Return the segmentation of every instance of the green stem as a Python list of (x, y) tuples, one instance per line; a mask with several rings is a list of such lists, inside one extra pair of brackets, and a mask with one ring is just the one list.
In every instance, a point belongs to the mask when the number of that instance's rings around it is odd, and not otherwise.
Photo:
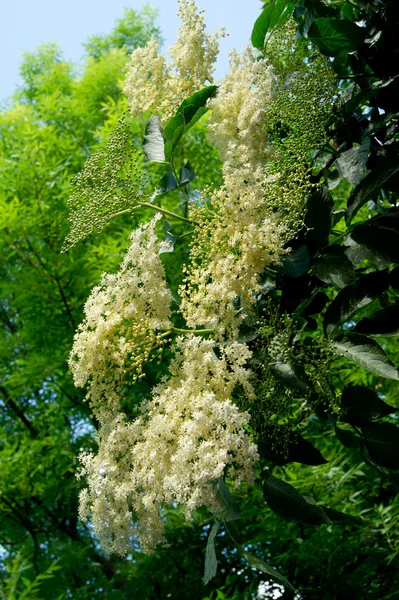
[(201, 329), (197, 330), (193, 329), (184, 329), (176, 328), (172, 328), (167, 330), (160, 336), (163, 337), (167, 337), (168, 335), (175, 334), (183, 334), (183, 335), (187, 334), (202, 335), (213, 334), (215, 330), (211, 329)]
[(177, 214), (169, 211), (166, 209), (152, 205), (152, 204), (146, 202), (142, 202), (137, 206), (143, 207), (150, 208), (154, 210), (172, 218), (175, 218), (184, 222), (186, 222), (198, 226), (199, 224), (195, 222)]
[(156, 206), (150, 203), (142, 202), (137, 205), (133, 207), (119, 211), (112, 216), (115, 217), (132, 212), (142, 207), (146, 208), (150, 208), (165, 215), (182, 221), (190, 224), (198, 226), (200, 224), (186, 218), (161, 207)]

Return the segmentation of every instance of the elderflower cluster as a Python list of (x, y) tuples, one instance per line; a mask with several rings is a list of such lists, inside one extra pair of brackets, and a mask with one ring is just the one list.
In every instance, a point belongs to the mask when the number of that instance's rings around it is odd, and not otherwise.
[(211, 212), (207, 206), (192, 209), (192, 217), (200, 224), (191, 249), (191, 263), (187, 269), (186, 277), (181, 288), (183, 316), (191, 327), (204, 325), (216, 329), (221, 337), (237, 338), (239, 325), (254, 303), (260, 275), (267, 266), (278, 261), (283, 252), (284, 228), (271, 212), (265, 193), (265, 186), (271, 179), (265, 166), (270, 153), (265, 126), (266, 113), (273, 99), (272, 89), (273, 81), (268, 64), (265, 60), (259, 60), (252, 50), (247, 49), (242, 57), (234, 52), (231, 58), (231, 70), (220, 86), (217, 97), (209, 103), (211, 114), (209, 125), (211, 139), (220, 152), (223, 160), (224, 186), (212, 193), (210, 198)]
[(72, 180), (73, 188), (69, 200), (71, 229), (64, 243), (64, 251), (74, 246), (93, 232), (101, 232), (118, 212), (135, 207), (142, 196), (143, 176), (140, 171), (141, 161), (139, 153), (132, 140), (129, 124), (123, 116), (118, 122), (115, 128), (111, 133), (105, 149), (93, 154), (86, 162), (83, 170)]
[(284, 254), (282, 229), (278, 222), (269, 215), (264, 199), (262, 184), (263, 173), (259, 172), (259, 180), (255, 180), (252, 172), (252, 185), (247, 185), (242, 179), (242, 174), (240, 169), (235, 174), (231, 173), (229, 183), (211, 195), (212, 211), (208, 220), (206, 209), (192, 210), (193, 217), (202, 224), (191, 247), (191, 262), (186, 271), (186, 276), (180, 289), (182, 299), (181, 311), (189, 327), (205, 326), (216, 330), (219, 336), (236, 340), (240, 323), (251, 310), (259, 284), (259, 276), (268, 265), (278, 262), (280, 254)]
[(179, 15), (182, 22), (176, 42), (169, 50), (171, 60), (169, 64), (159, 51), (159, 42), (154, 38), (143, 48), (138, 48), (132, 52), (124, 87), (133, 115), (139, 114), (148, 110), (153, 110), (166, 119), (170, 118), (182, 101), (208, 84), (213, 83), (214, 64), (218, 55), (219, 47), (218, 40), (220, 36), (224, 36), (224, 30), (210, 34), (205, 33), (204, 11), (197, 8), (193, 0), (179, 0)]
[[(188, 519), (197, 507), (206, 506), (212, 510), (218, 506), (212, 482), (227, 473), (238, 487), (242, 480), (253, 482), (253, 466), (258, 457), (257, 450), (245, 430), (249, 417), (248, 412), (242, 412), (229, 400), (235, 385), (241, 384), (250, 395), (252, 390), (245, 364), (251, 355), (245, 344), (234, 343), (220, 352), (220, 358), (215, 353), (215, 342), (191, 335), (178, 338), (176, 355), (170, 366), (170, 379), (165, 379), (155, 388), (151, 399), (142, 404), (142, 415), (129, 424), (119, 414), (101, 429), (98, 455), (82, 454), (83, 472), (90, 487), (81, 493), (80, 515), (83, 519), (90, 510), (95, 530), (105, 548), (111, 552), (126, 554), (132, 534), (137, 534), (144, 551), (150, 554), (163, 539), (164, 525), (160, 511), (164, 505), (178, 502)], [(132, 520), (136, 522), (132, 532)]]
[(263, 163), (267, 159), (270, 152), (265, 125), (267, 111), (273, 99), (273, 78), (270, 71), (270, 66), (267, 61), (258, 57), (253, 49), (248, 47), (241, 56), (234, 50), (230, 56), (230, 70), (219, 86), (216, 98), (211, 100), (208, 105), (211, 110), (211, 114), (208, 127), (210, 138), (219, 151), (224, 162), (223, 170), (225, 175), (238, 168), (255, 167)]
[(150, 223), (141, 226), (131, 234), (131, 244), (117, 274), (104, 274), (100, 284), (94, 288), (85, 306), (85, 319), (76, 332), (69, 362), (76, 386), (88, 384), (89, 390), (88, 396), (93, 406), (98, 407), (105, 402), (108, 410), (117, 409), (119, 405), (121, 386), (125, 383), (133, 383), (142, 373), (143, 363), (147, 361), (154, 348), (162, 349), (162, 339), (158, 330), (171, 327), (170, 312), (171, 294), (166, 284), (163, 266), (158, 252), (160, 245), (155, 233), (155, 226), (159, 218), (157, 215)]

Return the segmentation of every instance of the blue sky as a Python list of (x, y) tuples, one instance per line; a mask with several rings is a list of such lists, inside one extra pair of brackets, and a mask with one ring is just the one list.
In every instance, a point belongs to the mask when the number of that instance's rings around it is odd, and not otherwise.
[[(0, 30), (0, 100), (12, 94), (19, 82), (19, 67), (23, 51), (31, 51), (40, 44), (49, 41), (58, 42), (63, 50), (66, 59), (77, 63), (81, 58), (83, 53), (82, 45), (88, 35), (107, 33), (113, 26), (117, 18), (122, 16), (124, 7), (139, 9), (146, 1), (140, 0), (3, 0), (1, 9)], [(227, 70), (229, 50), (234, 47), (242, 49), (248, 42), (253, 24), (259, 13), (262, 5), (260, 0), (197, 0), (197, 5), (206, 10), (206, 20), (209, 30), (214, 30), (224, 25), (230, 35), (221, 42), (221, 52), (217, 67), (216, 75), (219, 79)], [(161, 27), (167, 46), (172, 44), (175, 38), (179, 22), (177, 16), (177, 0), (151, 0), (151, 5), (159, 7)]]

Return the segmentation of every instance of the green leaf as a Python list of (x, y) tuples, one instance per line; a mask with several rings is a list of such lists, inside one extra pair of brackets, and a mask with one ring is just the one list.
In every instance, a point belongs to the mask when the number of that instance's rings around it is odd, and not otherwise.
[(159, 118), (152, 114), (146, 127), (143, 145), (143, 150), (148, 161), (155, 162), (165, 162), (164, 142), (163, 133), (163, 129)]
[(295, 591), (295, 588), (289, 583), (287, 579), (276, 570), (269, 565), (264, 561), (258, 557), (250, 554), (245, 551), (242, 551), (242, 555), (251, 567), (259, 570), (270, 576), (276, 582), (288, 589)]
[(399, 165), (397, 161), (387, 161), (378, 167), (372, 170), (360, 183), (349, 197), (347, 205), (347, 215), (348, 221), (351, 220), (358, 210), (368, 201), (375, 198), (378, 194), (399, 172)]
[(320, 258), (315, 259), (312, 263), (312, 270), (315, 275), (324, 282), (341, 288), (351, 283), (355, 277), (354, 269), (352, 264), (346, 255), (343, 246), (333, 245), (325, 250)]
[(367, 274), (360, 277), (355, 281), (339, 291), (337, 295), (325, 312), (324, 321), (324, 327), (326, 332), (329, 337), (336, 327), (354, 315), (358, 309), (365, 306), (371, 302), (389, 287), (389, 279), (387, 270), (383, 270)]
[(357, 186), (362, 180), (365, 171), (370, 145), (370, 137), (366, 137), (360, 146), (348, 150), (342, 153), (336, 160), (336, 166), (339, 173), (344, 178), (350, 183)]
[(205, 586), (216, 574), (218, 562), (216, 557), (215, 546), (215, 539), (220, 526), (219, 521), (215, 521), (209, 534), (205, 554), (205, 562), (203, 582)]
[(360, 448), (360, 438), (351, 431), (337, 427), (337, 422), (338, 416), (335, 414), (330, 414), (329, 417), (334, 426), (335, 434), (338, 440), (344, 447), (349, 448)]
[(334, 523), (349, 524), (355, 525), (360, 525), (363, 523), (363, 519), (334, 509), (328, 507), (322, 506), (323, 510), (329, 519)]
[(291, 485), (271, 475), (265, 482), (263, 487), (265, 499), (272, 511), (282, 518), (291, 521), (296, 521), (307, 524), (312, 524), (316, 525), (323, 524), (331, 524), (330, 520), (324, 512), (322, 508), (308, 501)]
[(188, 98), (184, 100), (177, 110), (176, 114), (172, 117), (166, 125), (163, 132), (165, 143), (165, 158), (169, 161), (177, 145), (183, 136), (208, 110), (206, 106), (208, 100), (216, 95), (217, 90), (217, 86), (209, 86), (197, 92)]
[(268, 365), (275, 377), (288, 387), (303, 393), (307, 392), (309, 388), (309, 380), (304, 369), (300, 365), (296, 364), (293, 358), (289, 359), (279, 357)]
[(395, 407), (390, 406), (380, 399), (376, 393), (367, 387), (359, 386), (352, 386), (344, 389), (341, 399), (341, 409), (340, 420), (355, 426), (362, 426), (374, 419), (383, 417), (398, 411)]
[(296, 278), (307, 272), (308, 268), (309, 270), (310, 260), (309, 253), (306, 245), (301, 245), (297, 250), (293, 252), (288, 256), (282, 257), (281, 261), (282, 265), (280, 272), (284, 275), (294, 278)]
[(390, 423), (368, 423), (363, 427), (362, 432), (366, 447), (371, 457), (378, 465), (391, 469), (399, 469), (399, 427)]
[(367, 222), (356, 226), (351, 233), (351, 237), (355, 242), (364, 246), (387, 264), (395, 263), (399, 262), (399, 232), (388, 228), (379, 227), (376, 222)]
[(311, 244), (317, 250), (323, 247), (327, 244), (332, 225), (332, 211), (334, 206), (334, 202), (327, 186), (323, 185), (311, 194), (307, 203), (307, 211), (305, 219), (305, 224), (309, 229), (307, 233), (307, 239)]
[(194, 179), (195, 175), (195, 173), (189, 162), (187, 162), (185, 166), (182, 166), (180, 172), (179, 185), (181, 186), (188, 183)]
[(212, 511), (216, 518), (221, 521), (230, 521), (240, 519), (240, 510), (237, 502), (222, 479), (220, 478), (211, 482), (214, 487), (219, 507), (213, 510)]
[(286, 452), (284, 454), (278, 451), (273, 442), (269, 440), (260, 440), (258, 443), (258, 448), (260, 456), (268, 460), (272, 461), (275, 465), (282, 466), (292, 462), (297, 462), (303, 464), (315, 466), (327, 463), (328, 461), (322, 456), (321, 452), (308, 441), (298, 434), (291, 442), (290, 440), (285, 448)]
[(158, 192), (159, 193), (166, 193), (172, 190), (177, 188), (177, 182), (174, 176), (171, 171), (167, 171), (162, 177), (160, 181), (160, 188)]
[(266, 35), (278, 25), (283, 23), (289, 18), (293, 3), (288, 0), (275, 0), (269, 3), (263, 10), (255, 22), (251, 36), (252, 45), (259, 50), (264, 50)]
[(364, 41), (366, 36), (366, 31), (356, 25), (352, 21), (326, 18), (319, 18), (314, 20), (308, 32), (308, 36), (311, 41), (316, 44), (322, 53), (331, 56), (336, 56), (340, 54), (345, 54), (357, 50)]
[(395, 380), (399, 380), (399, 375), (397, 367), (393, 364), (379, 344), (373, 339), (361, 334), (353, 333), (347, 333), (334, 340), (333, 344), (338, 354), (342, 355), (351, 360), (356, 364), (364, 368), (377, 375)]
[(399, 336), (399, 304), (394, 304), (376, 312), (370, 317), (365, 317), (358, 323), (354, 329), (354, 332), (373, 336)]

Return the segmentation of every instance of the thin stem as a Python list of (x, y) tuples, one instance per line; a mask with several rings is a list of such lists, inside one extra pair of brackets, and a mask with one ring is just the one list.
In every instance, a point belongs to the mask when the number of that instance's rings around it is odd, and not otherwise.
[(125, 209), (114, 214), (113, 216), (115, 217), (132, 212), (142, 207), (146, 208), (150, 208), (165, 215), (182, 221), (194, 225), (199, 225), (199, 223), (195, 222), (177, 214), (160, 207), (154, 205), (146, 202), (142, 202), (137, 205), (128, 209)]
[(184, 329), (176, 328), (172, 328), (167, 330), (159, 337), (167, 337), (168, 335), (175, 334), (183, 334), (183, 335), (187, 334), (202, 335), (213, 334), (215, 330), (211, 329), (201, 329), (197, 330), (193, 329)]
[(153, 209), (154, 210), (172, 218), (174, 218), (193, 225), (199, 225), (199, 223), (197, 223), (184, 217), (160, 207), (158, 207), (146, 202), (144, 202), (139, 204), (139, 206)]

